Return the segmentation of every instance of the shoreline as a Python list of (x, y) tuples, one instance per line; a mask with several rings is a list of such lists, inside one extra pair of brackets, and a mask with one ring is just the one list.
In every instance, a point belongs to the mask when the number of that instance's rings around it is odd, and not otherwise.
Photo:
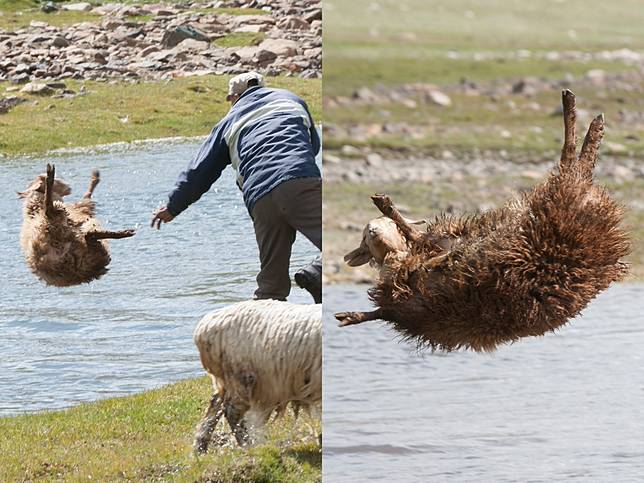
[[(267, 425), (265, 442), (247, 449), (239, 449), (230, 437), (220, 446), (214, 445), (208, 453), (197, 459), (192, 454), (192, 440), (195, 429), (211, 396), (212, 386), (207, 376), (183, 380), (131, 395), (83, 403), (61, 410), (43, 411), (0, 418), (0, 466), (7, 481), (50, 479), (61, 480), (88, 478), (100, 481), (123, 479), (142, 481), (165, 479), (185, 481), (207, 480), (222, 481), (271, 481), (281, 478), (304, 482), (321, 481), (321, 454), (316, 438), (310, 436), (305, 417), (295, 420), (290, 413), (282, 420)], [(221, 422), (216, 432), (228, 435), (227, 427)], [(312, 422), (319, 428), (319, 422)]]

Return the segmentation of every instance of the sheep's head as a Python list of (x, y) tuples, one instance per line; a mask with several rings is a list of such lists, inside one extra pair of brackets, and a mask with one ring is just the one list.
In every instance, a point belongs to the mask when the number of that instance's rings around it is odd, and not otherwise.
[(345, 255), (344, 260), (350, 266), (358, 266), (363, 265), (373, 260), (378, 266), (382, 266), (386, 255), (392, 252), (404, 252), (408, 249), (405, 239), (398, 229), (396, 225), (390, 218), (382, 216), (374, 219), (368, 222), (363, 231), (363, 237), (360, 246)]
[[(24, 191), (17, 193), (19, 198), (23, 199), (27, 198), (36, 193), (44, 194), (45, 189), (46, 175), (42, 174), (35, 178)], [(63, 197), (69, 195), (71, 192), (69, 185), (62, 180), (56, 179), (53, 186), (53, 201), (62, 201)]]

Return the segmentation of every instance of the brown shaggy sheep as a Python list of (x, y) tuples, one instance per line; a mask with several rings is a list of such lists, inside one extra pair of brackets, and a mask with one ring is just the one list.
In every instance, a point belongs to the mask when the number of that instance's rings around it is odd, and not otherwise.
[(522, 337), (540, 335), (556, 329), (578, 314), (600, 292), (625, 275), (628, 266), (619, 260), (629, 252), (629, 237), (619, 226), (624, 212), (604, 188), (593, 183), (593, 173), (603, 132), (603, 114), (596, 117), (590, 125), (578, 159), (576, 155), (575, 117), (575, 95), (566, 89), (563, 94), (565, 137), (560, 163), (542, 184), (501, 208), (478, 215), (457, 217), (443, 215), (430, 222), (425, 232), (418, 231), (405, 221), (386, 195), (375, 195), (372, 199), (381, 212), (395, 222), (399, 232), (388, 232), (393, 239), (369, 243), (381, 246), (396, 246), (402, 239), (407, 246), (406, 250), (393, 250), (383, 258), (379, 281), (368, 293), (378, 309), (370, 312), (343, 312), (335, 315), (342, 326), (378, 319), (390, 322), (405, 339), (416, 341), (420, 347), (449, 351), (461, 348), (490, 352), (501, 344), (515, 341)]
[(133, 236), (135, 230), (104, 231), (95, 216), (95, 204), (91, 199), (92, 194), (99, 181), (99, 172), (94, 170), (88, 190), (82, 199), (74, 203), (63, 203), (63, 197), (71, 193), (69, 186), (61, 180), (55, 180), (55, 167), (47, 164), (47, 174), (38, 176), (25, 191), (18, 193), (19, 197), (24, 199), (23, 222), (21, 233), (21, 246), (27, 262), (35, 275), (47, 284), (57, 286), (69, 286), (89, 282), (100, 277), (106, 273), (110, 258), (106, 238), (123, 238)]

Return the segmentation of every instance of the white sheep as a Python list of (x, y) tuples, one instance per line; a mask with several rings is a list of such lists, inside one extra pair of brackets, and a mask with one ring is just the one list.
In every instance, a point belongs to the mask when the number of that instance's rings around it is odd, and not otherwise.
[(238, 443), (244, 445), (249, 442), (244, 416), (257, 428), (261, 428), (274, 411), (281, 412), (290, 401), (295, 407), (314, 408), (321, 407), (322, 385), (321, 305), (300, 305), (274, 300), (258, 300), (238, 303), (212, 312), (203, 317), (194, 332), (194, 341), (198, 348), (202, 365), (212, 378), (214, 389), (214, 394), (195, 435), (194, 447), (197, 452), (206, 452), (212, 433), (220, 418), (224, 415)]

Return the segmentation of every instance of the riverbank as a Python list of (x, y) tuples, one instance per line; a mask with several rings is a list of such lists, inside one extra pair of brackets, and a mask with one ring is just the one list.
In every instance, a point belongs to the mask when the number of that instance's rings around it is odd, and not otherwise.
[[(161, 81), (136, 82), (118, 81), (107, 82), (66, 80), (48, 95), (20, 94), (23, 101), (4, 114), (0, 114), (0, 154), (7, 156), (23, 154), (38, 154), (56, 149), (148, 139), (182, 136), (206, 135), (231, 106), (226, 100), (228, 76), (209, 75)], [(267, 79), (267, 85), (291, 90), (306, 100), (316, 121), (321, 118), (321, 106), (322, 86), (320, 79), (301, 79), (293, 77), (277, 77)], [(13, 85), (7, 82), (0, 82), (0, 93), (13, 89)]]
[[(321, 481), (321, 451), (305, 421), (306, 416), (294, 421), (292, 415), (268, 425), (266, 443), (246, 450), (237, 448), (230, 439), (223, 447), (213, 446), (207, 454), (198, 458), (193, 455), (191, 447), (194, 430), (211, 395), (212, 386), (208, 378), (203, 377), (173, 384), (137, 395), (83, 404), (66, 410), (0, 418), (0, 465), (3, 481), (74, 481), (78, 480), (109, 481), (119, 480), (138, 481), (215, 481), (219, 482), (260, 481), (306, 482)], [(224, 432), (223, 421), (216, 431)]]

